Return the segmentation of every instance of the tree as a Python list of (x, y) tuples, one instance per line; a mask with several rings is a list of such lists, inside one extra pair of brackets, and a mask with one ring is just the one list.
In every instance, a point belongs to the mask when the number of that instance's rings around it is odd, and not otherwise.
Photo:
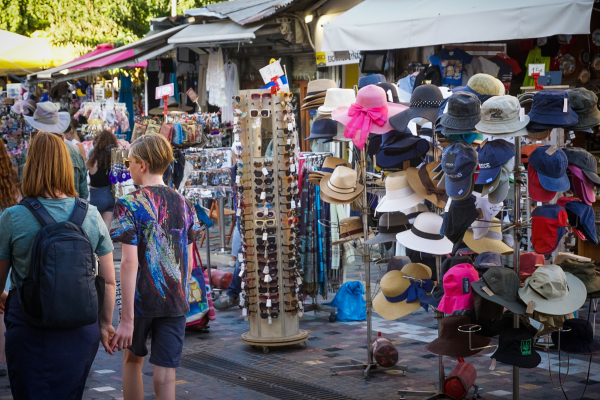
[[(34, 31), (39, 30), (51, 33), (56, 43), (61, 44), (72, 44), (83, 53), (87, 52), (99, 44), (109, 42), (121, 44), (128, 44), (141, 38), (149, 31), (151, 19), (171, 15), (171, 0), (54, 0), (0, 0), (0, 7), (3, 11), (0, 15), (0, 29), (28, 36)], [(178, 5), (178, 14), (182, 14), (185, 9), (198, 8), (216, 0), (179, 0)]]

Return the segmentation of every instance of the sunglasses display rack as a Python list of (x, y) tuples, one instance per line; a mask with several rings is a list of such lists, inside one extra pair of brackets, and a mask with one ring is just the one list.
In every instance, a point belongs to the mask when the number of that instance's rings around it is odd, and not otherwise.
[[(252, 346), (261, 347), (266, 354), (271, 346), (304, 345), (309, 336), (307, 332), (299, 328), (299, 318), (303, 312), (301, 293), (302, 278), (297, 269), (296, 236), (299, 221), (297, 213), (299, 207), (298, 192), (298, 168), (295, 150), (295, 122), (288, 93), (273, 94), (268, 90), (243, 90), (234, 99), (234, 128), (235, 142), (239, 142), (243, 148), (238, 153), (236, 183), (237, 211), (242, 239), (242, 251), (238, 256), (241, 263), (242, 293), (239, 300), (243, 315), (249, 322), (249, 331), (242, 335), (242, 340)], [(272, 149), (272, 153), (265, 157), (267, 147)]]

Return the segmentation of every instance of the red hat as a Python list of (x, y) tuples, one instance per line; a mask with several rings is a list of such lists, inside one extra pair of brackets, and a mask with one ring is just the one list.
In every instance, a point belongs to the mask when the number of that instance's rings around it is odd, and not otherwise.
[(536, 207), (532, 212), (532, 234), (531, 241), (534, 249), (537, 253), (544, 254), (548, 254), (554, 251), (558, 245), (560, 240), (565, 235), (565, 230), (568, 220), (568, 216), (564, 208), (554, 204)]
[(519, 275), (521, 278), (525, 278), (529, 276), (536, 270), (537, 266), (541, 265), (545, 265), (545, 260), (544, 256), (535, 252), (526, 252), (520, 254), (520, 264)]
[[(579, 199), (575, 197), (567, 197), (563, 196), (558, 199), (556, 204), (564, 208), (568, 202), (574, 201), (578, 201)], [(578, 230), (574, 227), (571, 227), (572, 230), (574, 234), (580, 238), (580, 239), (585, 241), (586, 239), (583, 233)]]
[(529, 194), (531, 198), (535, 201), (546, 202), (550, 201), (556, 196), (556, 192), (546, 190), (542, 186), (539, 180), (537, 172), (530, 165), (528, 169), (528, 184)]

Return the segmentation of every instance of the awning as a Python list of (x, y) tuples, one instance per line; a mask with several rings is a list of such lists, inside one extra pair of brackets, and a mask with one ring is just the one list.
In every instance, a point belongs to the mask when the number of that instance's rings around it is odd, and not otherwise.
[[(127, 50), (111, 55), (98, 59), (94, 61), (90, 61), (88, 59), (97, 55), (106, 53), (114, 49), (114, 45), (111, 43), (105, 43), (97, 46), (96, 49), (72, 61), (74, 62), (84, 60), (89, 61), (81, 65), (69, 68), (72, 70), (77, 70), (94, 68), (99, 67), (119, 61), (134, 57), (135, 54), (133, 49)], [(147, 64), (146, 62), (141, 62), (143, 63), (132, 65), (131, 67), (145, 68)]]
[(594, 0), (462, 0), (458, 1), (438, 0), (367, 0), (325, 25), (322, 51), (366, 50), (380, 50), (406, 48), (456, 43), (482, 42), (543, 37), (559, 34), (589, 34), (591, 16)]
[(256, 30), (260, 29), (263, 25), (243, 26), (231, 21), (221, 21), (212, 23), (191, 25), (171, 37), (168, 41), (169, 44), (174, 44), (178, 47), (199, 45), (212, 43), (235, 42), (252, 40), (256, 38), (255, 34)]

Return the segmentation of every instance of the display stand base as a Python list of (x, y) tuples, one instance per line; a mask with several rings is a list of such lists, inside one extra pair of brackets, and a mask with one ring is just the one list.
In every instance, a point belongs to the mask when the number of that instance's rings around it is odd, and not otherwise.
[[(449, 397), (439, 391), (424, 391), (402, 390), (398, 390), (398, 395), (400, 396), (400, 400), (404, 400), (408, 396), (420, 396), (424, 400), (447, 399), (451, 399)], [(483, 389), (477, 386), (478, 385), (473, 385), (473, 388), (470, 389), (469, 392), (465, 398), (469, 398), (476, 399), (481, 397), (483, 393)]]
[(291, 345), (300, 344), (303, 348), (306, 347), (306, 343), (305, 343), (308, 338), (308, 332), (304, 330), (300, 330), (298, 334), (289, 337), (283, 338), (260, 338), (252, 336), (248, 331), (242, 334), (241, 338), (243, 342), (253, 347), (261, 347), (265, 354), (269, 352), (269, 347), (274, 347), (287, 346)]
[(330, 371), (332, 375), (337, 375), (338, 372), (358, 370), (363, 370), (363, 378), (367, 379), (371, 373), (375, 372), (398, 371), (402, 371), (402, 376), (404, 376), (408, 368), (407, 366), (397, 365), (388, 368), (382, 367), (375, 363), (371, 364), (360, 361), (358, 360), (350, 359), (351, 364), (349, 365), (331, 367)]

